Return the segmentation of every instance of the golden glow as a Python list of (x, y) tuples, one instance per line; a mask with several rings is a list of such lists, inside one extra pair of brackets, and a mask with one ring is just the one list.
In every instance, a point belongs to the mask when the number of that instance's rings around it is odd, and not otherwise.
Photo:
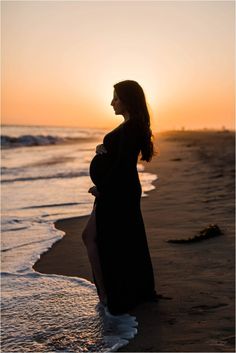
[(90, 127), (113, 127), (123, 118), (115, 116), (110, 104), (115, 83), (125, 79), (133, 79), (139, 82), (144, 89), (153, 117), (153, 129), (161, 130), (184, 127), (189, 128), (234, 128), (234, 3), (221, 1), (205, 2), (111, 2), (75, 2), (45, 1), (14, 2), (2, 1), (2, 124), (54, 125)]

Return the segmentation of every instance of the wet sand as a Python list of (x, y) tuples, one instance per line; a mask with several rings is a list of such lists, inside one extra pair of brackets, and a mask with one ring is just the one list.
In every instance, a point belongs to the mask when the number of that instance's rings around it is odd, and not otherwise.
[[(234, 134), (226, 131), (216, 132), (205, 131), (199, 132), (182, 131), (163, 133), (157, 137), (160, 153), (150, 164), (144, 163), (145, 171), (157, 174), (159, 179), (154, 183), (156, 189), (148, 193), (148, 197), (142, 199), (142, 210), (155, 274), (156, 288), (159, 293), (172, 299), (162, 299), (157, 303), (144, 303), (131, 312), (136, 316), (139, 323), (137, 336), (127, 345), (119, 350), (126, 352), (235, 352), (234, 339), (234, 222)], [(41, 257), (34, 266), (35, 270), (44, 273), (51, 273), (82, 277), (93, 281), (85, 248), (80, 238), (88, 217), (78, 217), (56, 221), (55, 226), (67, 234)], [(223, 235), (193, 243), (181, 244), (168, 243), (167, 240), (193, 237), (210, 224), (217, 224), (222, 231)]]

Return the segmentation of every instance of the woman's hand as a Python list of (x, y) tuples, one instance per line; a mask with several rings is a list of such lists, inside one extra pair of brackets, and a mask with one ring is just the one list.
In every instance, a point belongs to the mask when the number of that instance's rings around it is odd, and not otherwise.
[(107, 151), (103, 144), (99, 144), (98, 146), (97, 144), (96, 150), (96, 154), (102, 154), (107, 153)]
[(96, 186), (91, 187), (88, 191), (90, 193), (94, 196), (97, 197), (99, 197), (100, 194), (99, 191), (98, 191)]

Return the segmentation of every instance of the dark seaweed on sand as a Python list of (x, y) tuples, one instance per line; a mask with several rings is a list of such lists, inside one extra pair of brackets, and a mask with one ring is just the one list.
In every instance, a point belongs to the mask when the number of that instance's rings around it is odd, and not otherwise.
[(223, 234), (223, 233), (219, 227), (215, 224), (211, 224), (199, 232), (199, 234), (191, 238), (185, 239), (171, 239), (166, 241), (169, 243), (175, 243), (180, 244), (184, 243), (185, 244), (198, 242), (203, 240), (215, 237)]

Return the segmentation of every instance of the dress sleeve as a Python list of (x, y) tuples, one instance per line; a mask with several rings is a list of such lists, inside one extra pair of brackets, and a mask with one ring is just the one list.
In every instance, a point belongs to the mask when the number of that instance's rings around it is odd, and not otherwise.
[(122, 128), (118, 130), (113, 147), (112, 158), (111, 166), (100, 187), (99, 191), (101, 192), (118, 191), (124, 188), (124, 187), (132, 178), (132, 173), (136, 171), (137, 159), (140, 149), (139, 136), (137, 128), (130, 123), (125, 123)]

